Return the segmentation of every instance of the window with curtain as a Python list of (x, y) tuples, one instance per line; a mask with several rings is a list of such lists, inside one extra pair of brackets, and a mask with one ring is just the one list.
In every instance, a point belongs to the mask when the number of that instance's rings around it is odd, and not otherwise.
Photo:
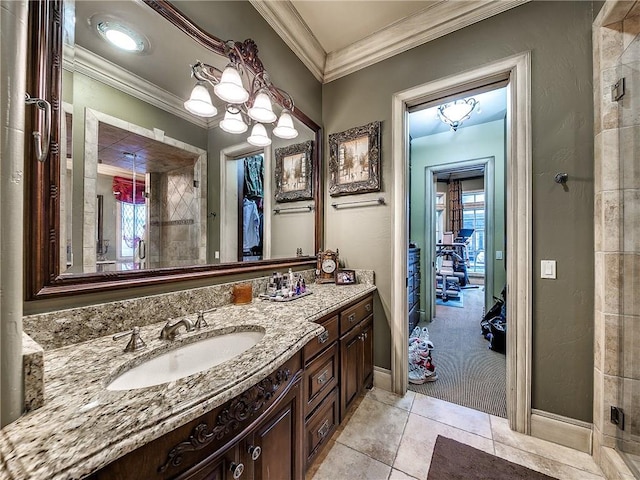
[(462, 194), (463, 214), (463, 228), (473, 228), (474, 232), (470, 240), (468, 248), (469, 260), (469, 264), (468, 271), (471, 272), (484, 274), (485, 270), (485, 261), (486, 257), (485, 248), (485, 196), (484, 191), (467, 191)]

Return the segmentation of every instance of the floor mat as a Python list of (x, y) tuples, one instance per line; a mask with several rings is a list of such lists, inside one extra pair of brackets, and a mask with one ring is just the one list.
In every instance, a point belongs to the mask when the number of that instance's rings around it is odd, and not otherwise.
[(439, 305), (449, 307), (454, 307), (463, 308), (464, 306), (464, 302), (463, 300), (464, 296), (461, 291), (459, 295), (457, 298), (449, 298), (446, 302), (444, 301), (440, 298), (436, 298), (436, 305)]
[(500, 480), (551, 480), (555, 478), (477, 449), (473, 447), (439, 435), (436, 440), (428, 475), (427, 480), (479, 480), (483, 479)]

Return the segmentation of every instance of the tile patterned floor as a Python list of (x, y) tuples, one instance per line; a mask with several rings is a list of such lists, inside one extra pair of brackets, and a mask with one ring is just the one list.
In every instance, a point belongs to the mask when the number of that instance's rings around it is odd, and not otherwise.
[(307, 474), (306, 480), (334, 480), (346, 478), (353, 480), (423, 480), (427, 478), (432, 453), (437, 435), (442, 435), (562, 480), (581, 480), (604, 479), (603, 474), (590, 455), (566, 447), (511, 431), (505, 419), (409, 391), (403, 398), (375, 388), (363, 397), (348, 416)]

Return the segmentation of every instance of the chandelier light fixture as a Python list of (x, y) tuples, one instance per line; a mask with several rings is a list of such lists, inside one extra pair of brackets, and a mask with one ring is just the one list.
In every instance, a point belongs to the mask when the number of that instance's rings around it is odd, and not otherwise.
[(452, 131), (456, 131), (464, 121), (468, 119), (473, 111), (480, 103), (472, 97), (467, 99), (461, 99), (438, 106), (437, 113), (440, 120), (449, 125)]
[[(184, 106), (190, 113), (203, 117), (214, 117), (218, 112), (212, 101), (207, 85), (213, 87), (213, 93), (226, 104), (224, 116), (219, 125), (223, 131), (234, 134), (242, 134), (252, 127), (247, 142), (253, 145), (262, 147), (270, 145), (271, 141), (265, 125), (276, 125), (272, 131), (273, 135), (283, 139), (292, 139), (297, 137), (298, 133), (294, 126), (291, 114), (294, 109), (294, 101), (288, 93), (272, 84), (267, 73), (262, 67), (261, 61), (257, 66), (248, 67), (240, 48), (247, 45), (229, 41), (225, 43), (225, 51), (230, 61), (223, 72), (211, 65), (199, 61), (191, 67), (191, 75), (197, 82), (188, 100), (184, 102)], [(281, 111), (279, 118), (274, 111), (274, 104), (280, 107)], [(249, 88), (245, 88), (243, 77), (247, 79)], [(255, 44), (248, 45), (257, 49)]]

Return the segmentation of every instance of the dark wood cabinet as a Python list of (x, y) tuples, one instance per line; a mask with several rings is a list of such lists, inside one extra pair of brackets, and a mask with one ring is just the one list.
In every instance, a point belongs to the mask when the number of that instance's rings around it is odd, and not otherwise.
[(131, 479), (160, 480), (302, 480), (306, 470), (329, 440), (359, 394), (373, 383), (373, 295), (369, 294), (318, 320), (326, 329), (269, 376), (233, 399), (192, 421), (129, 453), (89, 476), (90, 480), (127, 480)]
[(421, 282), (420, 259), (420, 248), (410, 247), (408, 254), (408, 283), (407, 287), (408, 303), (408, 325), (409, 333), (411, 333), (420, 320), (420, 286)]
[[(227, 480), (235, 477), (250, 480), (254, 478), (265, 479), (299, 479), (303, 477), (304, 466), (302, 456), (303, 427), (301, 382), (303, 377), (302, 362), (302, 352), (299, 352), (270, 375), (233, 399), (194, 420), (127, 454), (87, 478), (94, 480), (127, 480), (131, 479), (160, 480)], [(289, 453), (288, 464), (283, 464), (283, 450)], [(261, 451), (254, 461), (255, 449), (258, 445)], [(268, 472), (278, 472), (279, 477), (269, 476)]]
[[(372, 306), (372, 296), (359, 304), (352, 310), (348, 310), (343, 313), (346, 322), (353, 326), (340, 339), (341, 364), (340, 401), (340, 422), (344, 419), (350, 407), (365, 388), (371, 388), (373, 384), (373, 313), (365, 315), (372, 310), (363, 307), (367, 305)], [(351, 321), (355, 316), (355, 321)]]

